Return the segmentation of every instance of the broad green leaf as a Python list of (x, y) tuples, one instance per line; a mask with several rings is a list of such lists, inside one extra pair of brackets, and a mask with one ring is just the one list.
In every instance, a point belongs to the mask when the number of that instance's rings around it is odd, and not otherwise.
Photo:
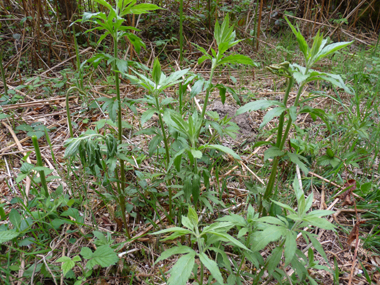
[(224, 152), (231, 155), (233, 157), (238, 160), (241, 160), (240, 156), (235, 153), (234, 151), (227, 147), (220, 145), (201, 145), (203, 146), (199, 147), (199, 150), (201, 150), (205, 148), (214, 149)]
[(197, 214), (195, 210), (191, 207), (189, 207), (188, 210), (188, 214), (187, 216), (188, 218), (194, 226), (194, 227), (198, 227), (198, 219), (199, 219)]
[(62, 262), (61, 268), (63, 272), (64, 277), (65, 276), (69, 270), (70, 271), (75, 265), (75, 262), (70, 258), (66, 256), (64, 256), (56, 260), (56, 262)]
[(272, 255), (268, 258), (268, 267), (267, 267), (269, 275), (273, 275), (272, 274), (280, 262), (281, 261), (282, 253), (282, 247), (277, 247), (272, 251)]
[(159, 62), (158, 58), (155, 58), (152, 72), (152, 76), (153, 80), (156, 84), (157, 86), (160, 82), (161, 74), (161, 66)]
[(138, 4), (128, 9), (126, 9), (122, 12), (121, 16), (123, 16), (127, 14), (141, 14), (148, 13), (151, 11), (153, 11), (161, 8), (156, 5), (147, 3), (141, 3), (143, 4)]
[(4, 231), (0, 231), (0, 244), (4, 243), (5, 242), (9, 241), (17, 237), (18, 237), (19, 233), (14, 230), (8, 230)]
[(283, 208), (288, 210), (293, 213), (295, 213), (295, 210), (286, 204), (279, 202), (280, 201), (271, 200), (272, 202)]
[(350, 42), (339, 42), (331, 44), (326, 46), (321, 50), (320, 50), (316, 56), (315, 61), (316, 62), (325, 57), (331, 54), (352, 44), (354, 42), (352, 41)]
[(196, 150), (192, 148), (191, 147), (191, 152), (194, 158), (201, 159), (202, 157), (202, 152), (198, 150)]
[(82, 247), (80, 253), (83, 257), (83, 258), (87, 259), (91, 259), (93, 255), (93, 253), (90, 248), (86, 247)]
[(262, 123), (260, 124), (260, 128), (262, 128), (275, 117), (276, 117), (280, 116), (283, 112), (287, 110), (287, 108), (285, 107), (277, 107), (267, 112), (263, 119)]
[(237, 55), (232, 55), (224, 57), (223, 59), (217, 62), (218, 65), (229, 64), (243, 64), (247, 65), (256, 66), (257, 68), (257, 65), (250, 57), (242, 55), (236, 54)]
[(198, 65), (202, 64), (205, 60), (210, 60), (213, 58), (209, 55), (205, 55), (201, 56), (198, 60)]
[(282, 106), (283, 104), (277, 101), (269, 100), (256, 100), (258, 101), (251, 102), (239, 108), (236, 113), (236, 116), (242, 114), (246, 112), (250, 112), (260, 110), (266, 109), (271, 106), (276, 105)]
[(267, 159), (279, 156), (281, 156), (285, 153), (277, 147), (275, 146), (273, 146), (271, 147), (264, 152), (264, 161), (268, 160)]
[(290, 118), (291, 118), (293, 122), (295, 122), (297, 118), (297, 107), (293, 106), (291, 106), (288, 110)]
[(182, 220), (181, 221), (183, 226), (190, 230), (194, 230), (194, 226), (188, 217), (184, 216), (182, 216)]
[(305, 61), (308, 57), (309, 53), (309, 48), (305, 39), (297, 27), (297, 30), (290, 22), (286, 16), (284, 16), (285, 19), (295, 35), (301, 51), (304, 55)]
[(253, 252), (259, 251), (266, 247), (269, 243), (277, 240), (284, 234), (287, 229), (283, 230), (282, 227), (276, 226), (268, 225), (264, 230), (256, 233), (254, 237), (253, 243), (251, 249)]
[(125, 34), (131, 43), (134, 47), (137, 53), (140, 53), (142, 46), (145, 50), (146, 46), (144, 42), (143, 42), (141, 38), (132, 33), (125, 33)]
[(335, 226), (326, 220), (322, 218), (320, 218), (313, 216), (307, 216), (302, 219), (302, 220), (316, 227), (323, 228), (321, 229), (333, 230), (336, 228)]
[(126, 73), (128, 70), (128, 61), (121, 59), (116, 59), (116, 64), (118, 71), (123, 72), (121, 73)]
[(227, 233), (223, 233), (214, 231), (208, 231), (209, 234), (212, 234), (221, 237), (236, 246), (249, 251), (249, 249), (243, 244), (239, 241), (234, 238), (228, 234)]
[(285, 266), (289, 265), (293, 258), (296, 252), (297, 246), (296, 238), (297, 238), (296, 234), (294, 232), (290, 231), (288, 231), (285, 236), (285, 251), (284, 249), (285, 262), (284, 266)]
[(195, 251), (193, 251), (179, 258), (175, 265), (171, 268), (170, 273), (171, 276), (168, 280), (168, 285), (186, 285), (192, 271), (195, 261)]
[(160, 256), (155, 262), (156, 265), (159, 261), (165, 260), (173, 255), (177, 254), (181, 254), (193, 252), (195, 251), (186, 246), (177, 246), (175, 247), (174, 247), (164, 251)]
[(154, 109), (149, 109), (143, 113), (141, 117), (141, 125), (144, 125), (146, 121), (147, 122), (156, 112), (156, 110)]
[(335, 211), (323, 210), (315, 210), (313, 211), (309, 213), (308, 212), (308, 216), (314, 216), (319, 217), (331, 215), (335, 213)]
[(223, 284), (223, 278), (221, 274), (218, 266), (216, 262), (208, 258), (208, 256), (204, 253), (200, 253), (199, 256), (200, 260), (204, 265), (210, 272), (216, 281), (220, 283), (221, 284)]
[(298, 165), (303, 172), (307, 175), (309, 171), (306, 166), (300, 159), (301, 156), (297, 154), (289, 152), (287, 152), (287, 155), (292, 162)]
[(111, 11), (113, 10), (113, 8), (107, 1), (103, 0), (93, 0), (96, 2), (106, 7)]
[(318, 240), (314, 237), (314, 235), (305, 231), (305, 233), (310, 239), (314, 247), (321, 255), (327, 263), (329, 263), (328, 260), (327, 256), (322, 246)]
[(202, 236), (203, 235), (209, 232), (217, 231), (224, 232), (228, 232), (234, 225), (233, 223), (229, 222), (218, 222), (214, 223), (209, 226), (204, 227), (202, 232)]
[(119, 259), (117, 255), (112, 248), (108, 245), (103, 245), (98, 247), (92, 255), (91, 259), (87, 262), (86, 266), (88, 269), (92, 269), (95, 265), (99, 265), (102, 267), (108, 267), (112, 265), (115, 265)]
[(180, 232), (186, 234), (191, 234), (192, 232), (188, 230), (178, 227), (173, 227), (165, 229), (164, 229), (157, 232), (151, 233), (155, 235), (168, 233), (171, 232)]

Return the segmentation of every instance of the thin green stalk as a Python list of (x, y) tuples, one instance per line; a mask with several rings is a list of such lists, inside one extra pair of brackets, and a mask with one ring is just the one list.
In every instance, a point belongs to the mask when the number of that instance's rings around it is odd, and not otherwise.
[(205, 98), (204, 103), (202, 110), (201, 116), (202, 122), (198, 131), (197, 137), (199, 137), (201, 128), (202, 128), (205, 114), (208, 103), (208, 99), (209, 99), (210, 92), (212, 85), (212, 81), (214, 73), (215, 68), (214, 65), (212, 65), (210, 75), (209, 81), (209, 85), (207, 89)]
[(6, 80), (5, 76), (5, 72), (3, 66), (3, 50), (1, 47), (0, 52), (0, 66), (1, 72), (4, 88), (4, 93), (7, 97), (8, 96), (8, 92)]
[[(162, 132), (165, 147), (166, 155), (166, 168), (168, 168), (170, 161), (169, 149), (168, 140), (166, 136), (165, 130), (163, 122), (162, 116), (163, 115), (159, 114), (159, 121)], [(172, 217), (172, 194), (171, 183), (172, 182), (168, 181), (169, 187), (168, 186), (169, 200), (169, 216)], [(159, 101), (158, 99), (158, 95), (154, 94), (154, 96), (156, 100), (156, 105), (157, 109), (160, 109)]]
[[(125, 198), (124, 191), (126, 186), (125, 169), (124, 160), (120, 158), (119, 160), (120, 166), (120, 177), (121, 183), (120, 188), (118, 184), (119, 198), (119, 202), (122, 214), (122, 218), (123, 222), (128, 238), (131, 239), (125, 215), (126, 208), (125, 203)], [(122, 135), (123, 131), (122, 126), (122, 110), (121, 105), (120, 88), (119, 75), (117, 71), (117, 66), (115, 60), (114, 66), (115, 74), (115, 78), (116, 92), (118, 104), (118, 139), (120, 144), (122, 144)], [(118, 54), (118, 43), (116, 35), (114, 38), (114, 57), (117, 58)]]
[[(37, 162), (37, 166), (43, 167), (41, 166), (43, 166), (42, 158), (39, 147), (38, 140), (36, 136), (32, 136), (32, 140), (35, 151)], [(44, 192), (45, 197), (47, 197), (49, 196), (47, 184), (45, 174), (43, 170), (39, 171), (41, 182), (43, 188), (45, 193)]]
[(66, 107), (67, 119), (70, 135), (71, 138), (73, 138), (73, 131), (72, 127), (70, 111), (69, 102), (69, 94), (70, 89), (69, 89), (66, 94)]
[[(180, 66), (182, 66), (183, 58), (183, 0), (180, 0)], [(182, 106), (183, 96), (182, 86), (182, 82), (180, 82), (179, 89), (179, 109), (181, 116), (182, 114)]]
[(83, 76), (82, 71), (80, 67), (80, 57), (79, 52), (78, 45), (76, 37), (76, 33), (75, 31), (74, 24), (72, 27), (74, 40), (75, 46), (76, 58), (77, 66), (77, 70), (79, 74), (80, 82), (80, 88), (83, 89)]
[(56, 160), (55, 157), (51, 142), (50, 137), (48, 133), (47, 128), (45, 128), (45, 136), (50, 149), (53, 161), (57, 169), (57, 165), (58, 165)]
[[(273, 161), (271, 174), (268, 182), (266, 190), (263, 197), (263, 200), (268, 200), (272, 195), (274, 184), (275, 184), (277, 169), (279, 161), (278, 157), (275, 157)], [(280, 149), (281, 149), (282, 139), (286, 138), (288, 131), (283, 134), (284, 118), (284, 113), (282, 113), (279, 120), (279, 124), (277, 137), (276, 146)], [(291, 76), (288, 81), (288, 85), (285, 93), (283, 102), (285, 106), (286, 106), (292, 86), (294, 85), (294, 80)], [(261, 201), (259, 212), (262, 212), (263, 201)], [(289, 122), (292, 123), (289, 120), (288, 124), (289, 126)]]

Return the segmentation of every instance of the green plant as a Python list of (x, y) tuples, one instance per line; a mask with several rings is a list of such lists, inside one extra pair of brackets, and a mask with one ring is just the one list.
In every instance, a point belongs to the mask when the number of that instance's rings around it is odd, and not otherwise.
[[(313, 268), (318, 269), (331, 270), (327, 267), (319, 265), (314, 259), (313, 251), (309, 248), (308, 257), (301, 251), (297, 247), (297, 236), (300, 232), (307, 243), (311, 242), (314, 247), (328, 263), (327, 257), (315, 234), (310, 233), (303, 228), (312, 226), (330, 230), (335, 228), (332, 224), (321, 217), (334, 213), (333, 211), (321, 210), (310, 211), (313, 199), (312, 193), (306, 198), (298, 179), (294, 177), (293, 186), (297, 201), (297, 211), (287, 205), (277, 201), (272, 200), (273, 203), (284, 209), (287, 214), (274, 217), (267, 216), (259, 218), (259, 214), (254, 211), (253, 207), (249, 206), (246, 219), (239, 215), (233, 214), (218, 219), (218, 221), (231, 223), (237, 227), (238, 231), (238, 237), (251, 251), (242, 253), (242, 258), (236, 278), (239, 278), (240, 269), (245, 259), (249, 260), (256, 268), (258, 273), (254, 276), (254, 284), (262, 284), (262, 278), (265, 271), (268, 270), (269, 275), (281, 283), (286, 274), (283, 269), (289, 265), (294, 269), (299, 278), (298, 282), (304, 282), (307, 278), (310, 284), (318, 284), (309, 274), (307, 270)], [(276, 246), (271, 252), (272, 254), (264, 261), (259, 252), (270, 244)], [(282, 257), (284, 254), (285, 263), (279, 267)]]
[[(175, 227), (162, 230), (154, 233), (157, 235), (168, 233), (173, 233), (162, 240), (172, 240), (189, 234), (191, 239), (191, 244), (196, 244), (198, 248), (198, 252), (188, 246), (177, 246), (164, 251), (155, 263), (157, 263), (174, 255), (186, 254), (180, 257), (170, 271), (171, 275), (167, 282), (174, 285), (185, 285), (189, 278), (192, 272), (197, 280), (198, 284), (202, 285), (204, 280), (204, 266), (208, 269), (215, 280), (220, 284), (224, 284), (222, 275), (216, 262), (207, 255), (207, 251), (213, 251), (217, 254), (220, 254), (228, 260), (224, 252), (213, 246), (220, 243), (229, 243), (241, 249), (249, 251), (247, 247), (227, 233), (233, 227), (232, 223), (225, 222), (219, 223), (214, 223), (201, 229), (199, 225), (197, 212), (189, 206), (187, 217), (182, 215), (182, 223), (185, 228)], [(199, 279), (197, 275), (197, 266), (194, 271), (195, 257), (198, 257), (201, 263)]]
[[(156, 5), (150, 4), (134, 4), (137, 2), (130, 0), (117, 0), (115, 9), (106, 0), (94, 0), (99, 4), (108, 9), (108, 16), (105, 12), (91, 13), (84, 12), (81, 22), (92, 21), (96, 26), (96, 27), (85, 32), (89, 32), (93, 30), (103, 30), (104, 34), (98, 39), (98, 44), (109, 35), (112, 37), (114, 50), (113, 56), (104, 54), (98, 54), (88, 61), (94, 63), (96, 67), (102, 59), (106, 59), (108, 64), (112, 63), (113, 67), (116, 91), (116, 101), (113, 102), (110, 117), (114, 118), (113, 113), (117, 111), (118, 143), (122, 144), (123, 125), (122, 122), (122, 103), (120, 95), (119, 72), (126, 72), (128, 68), (128, 61), (123, 60), (118, 58), (118, 42), (123, 37), (127, 37), (138, 53), (142, 47), (146, 45), (130, 30), (138, 31), (135, 28), (127, 26), (123, 26), (125, 19), (122, 17), (129, 14), (142, 14), (154, 10), (159, 9)], [(124, 159), (119, 156), (120, 172), (120, 176), (117, 174), (117, 170), (115, 170), (116, 177), (121, 177), (117, 182), (118, 200), (121, 210), (123, 223), (128, 236), (130, 237), (125, 214), (126, 207), (125, 202), (125, 196), (124, 189), (126, 188), (125, 171)]]
[[(72, 270), (75, 266), (79, 266), (82, 272), (82, 276), (79, 276), (74, 284), (75, 285), (79, 285), (86, 281), (87, 277), (91, 276), (93, 267), (97, 266), (106, 267), (116, 264), (119, 259), (117, 255), (111, 247), (107, 244), (101, 245), (93, 252), (90, 248), (86, 247), (82, 247), (80, 253), (84, 259), (87, 259), (86, 266), (85, 268), (82, 267), (80, 262), (82, 261), (78, 254), (72, 258), (67, 256), (63, 256), (55, 261), (62, 263), (61, 267), (64, 277), (69, 274), (73, 274)], [(101, 232), (97, 232), (97, 235), (105, 237)]]
[[(287, 87), (283, 101), (284, 102), (264, 100), (259, 100), (249, 103), (242, 107), (237, 111), (237, 115), (245, 112), (264, 109), (274, 106), (276, 107), (267, 112), (260, 126), (262, 128), (275, 117), (279, 117), (278, 129), (276, 141), (265, 153), (265, 159), (273, 158), (271, 174), (260, 206), (260, 212), (265, 213), (270, 207), (269, 199), (273, 196), (273, 191), (277, 175), (277, 169), (280, 157), (285, 157), (297, 165), (306, 173), (308, 172), (305, 162), (305, 158), (296, 153), (284, 150), (285, 143), (287, 142), (289, 133), (292, 126), (296, 121), (298, 114), (303, 113), (310, 113), (316, 116), (324, 118), (324, 112), (306, 105), (307, 100), (302, 101), (301, 96), (306, 85), (311, 82), (320, 80), (327, 81), (336, 86), (351, 94), (353, 92), (344, 83), (339, 75), (322, 72), (312, 69), (312, 66), (318, 61), (351, 44), (353, 42), (345, 42), (335, 43), (327, 45), (328, 40), (323, 38), (318, 32), (314, 39), (313, 45), (310, 49), (305, 39), (299, 31), (285, 18), (296, 36), (300, 49), (304, 56), (305, 66), (302, 66), (295, 63), (291, 64), (288, 62), (269, 66), (267, 69), (273, 73), (287, 78)], [(289, 94), (296, 82), (298, 85), (298, 91), (294, 102), (292, 106), (288, 107)], [(287, 122), (284, 120), (287, 116)]]

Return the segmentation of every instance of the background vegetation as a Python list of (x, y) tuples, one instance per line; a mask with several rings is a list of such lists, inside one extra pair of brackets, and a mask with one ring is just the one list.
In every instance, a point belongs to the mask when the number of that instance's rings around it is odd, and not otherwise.
[(195, 1), (154, 1), (150, 2), (90, 0), (1, 0), (0, 5), (0, 121), (0, 283), (11, 284), (374, 284), (380, 283), (379, 232), (379, 168), (380, 4), (373, 0), (334, 1), (217, 0)]

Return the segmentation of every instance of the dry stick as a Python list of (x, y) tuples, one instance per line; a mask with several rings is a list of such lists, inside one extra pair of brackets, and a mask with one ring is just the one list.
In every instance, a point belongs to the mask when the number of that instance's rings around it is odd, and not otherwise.
[[(64, 97), (57, 97), (57, 98), (41, 100), (37, 101), (29, 102), (25, 103), (13, 104), (2, 106), (2, 109), (5, 110), (15, 109), (29, 107), (35, 107), (41, 105), (47, 105), (52, 102), (66, 100), (66, 98)], [(75, 96), (70, 96), (69, 99), (78, 98)], [(9, 86), (12, 89), (15, 87)]]
[[(11, 127), (4, 122), (1, 123), (8, 129), (12, 136), (14, 140), (17, 145), (18, 149), (23, 152), (23, 155), (26, 156), (26, 151), (25, 153), (21, 144), (16, 135)], [(31, 181), (30, 177), (26, 176), (25, 195), (24, 200), (25, 204), (27, 202), (27, 198), (29, 195), (30, 188), (31, 186)], [(28, 158), (27, 156), (27, 161), (30, 165), (31, 163), (29, 156)]]
[[(72, 59), (76, 58), (76, 55), (73, 56), (63, 61), (55, 66), (54, 66), (50, 68), (44, 72), (34, 77), (42, 76), (53, 70), (58, 67), (62, 65), (68, 61), (72, 60)], [(78, 54), (82, 54), (87, 52), (91, 50), (92, 48), (93, 47), (89, 47), (84, 50), (83, 50)], [(26, 85), (30, 84), (33, 80), (29, 81), (29, 82), (24, 85)]]

